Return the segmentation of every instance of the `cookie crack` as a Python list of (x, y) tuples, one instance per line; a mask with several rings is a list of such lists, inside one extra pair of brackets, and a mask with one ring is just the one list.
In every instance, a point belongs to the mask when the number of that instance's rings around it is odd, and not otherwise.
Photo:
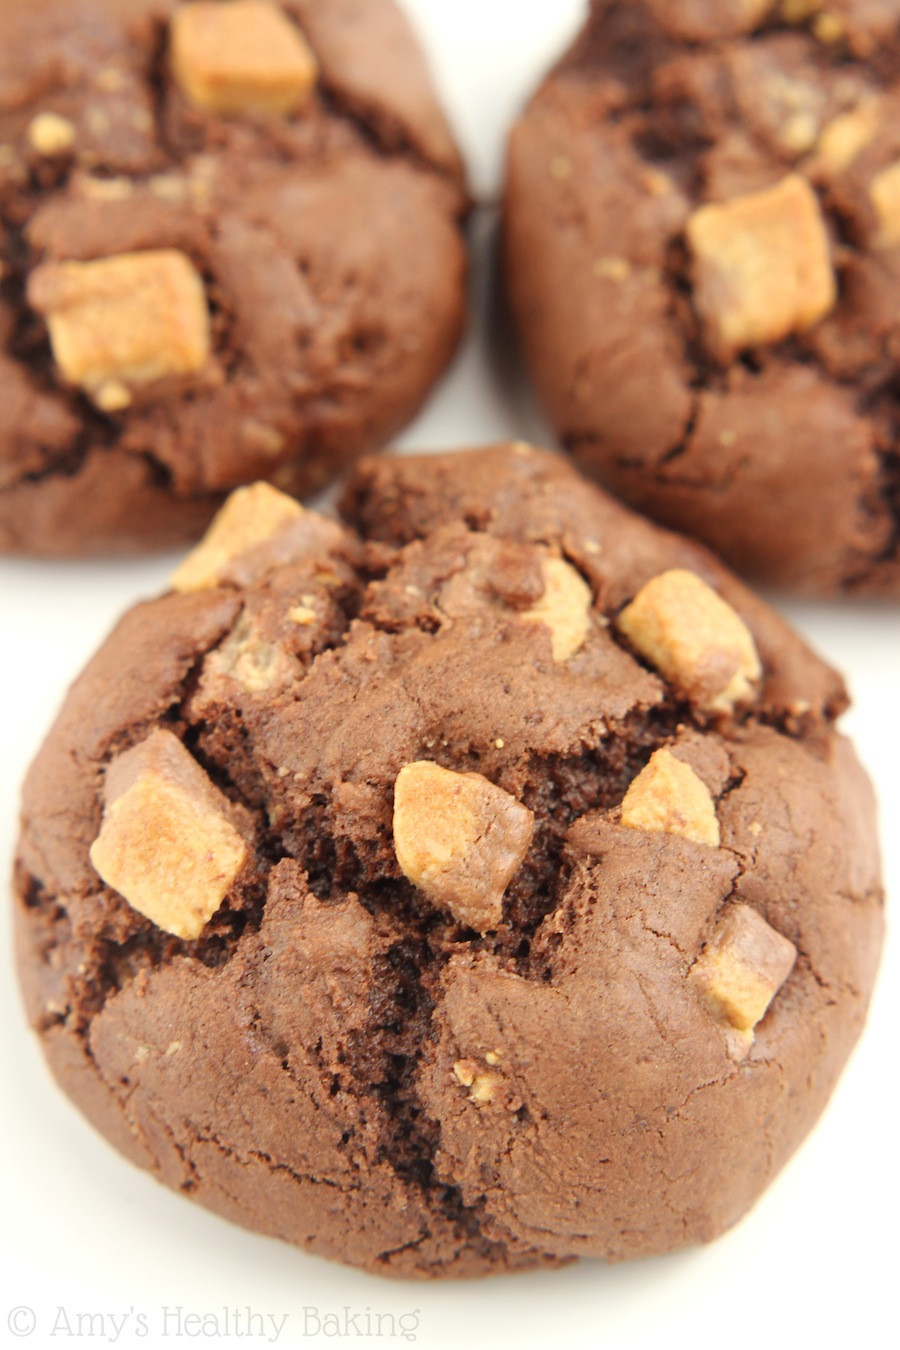
[[(700, 1093), (727, 1085), (740, 1075), (749, 1061), (742, 1062), (738, 1064), (734, 1064), (728, 1071), (696, 1085), (689, 1091), (682, 1102), (676, 1106), (666, 1108), (666, 1121), (661, 1128), (661, 1133), (664, 1133), (666, 1126), (670, 1120), (677, 1120), (681, 1113), (692, 1099)], [(755, 1061), (750, 1061), (751, 1065)]]
[[(684, 961), (689, 961), (689, 955), (672, 934), (666, 931), (657, 929), (647, 922), (643, 912), (637, 910), (629, 917), (638, 919), (643, 930), (659, 940), (667, 942), (679, 957)], [(649, 997), (641, 984), (642, 991), (649, 1002)], [(640, 976), (636, 975), (640, 984)]]
[(416, 1250), (431, 1237), (431, 1230), (426, 1228), (420, 1236), (396, 1247), (387, 1249), (377, 1254), (374, 1259), (378, 1264), (388, 1264), (392, 1258), (405, 1252)]
[(440, 164), (429, 158), (410, 136), (399, 120), (380, 112), (372, 105), (367, 105), (354, 99), (323, 77), (320, 93), (323, 106), (328, 114), (353, 128), (364, 145), (379, 158), (387, 160), (402, 160), (415, 169), (445, 182), (453, 189), (460, 200), (453, 214), (463, 220), (472, 206), (456, 172), (449, 166)]
[[(653, 1024), (661, 1043), (665, 1046), (669, 1043), (670, 1037), (665, 1023), (659, 1016), (654, 1000), (639, 972), (634, 972), (634, 978), (645, 1004), (650, 1019)], [(677, 951), (682, 954), (674, 941), (667, 935), (656, 932), (647, 925), (642, 923), (644, 930), (652, 933), (658, 938), (669, 941), (671, 946)]]
[[(386, 1162), (403, 1185), (417, 1190), (427, 1208), (452, 1227), (462, 1248), (473, 1248), (503, 1256), (508, 1252), (506, 1244), (487, 1237), (483, 1231), (485, 1199), (470, 1204), (464, 1201), (461, 1188), (443, 1181), (436, 1172), (436, 1157), (440, 1147), (440, 1122), (428, 1116), (418, 1091), (417, 1080), (422, 1060), (436, 1036), (434, 1017), (442, 996), (439, 976), (448, 956), (425, 942), (410, 953), (408, 935), (389, 950), (399, 955), (396, 977), (389, 991), (377, 1007), (373, 1005), (367, 1031), (354, 1039), (357, 1052), (350, 1065), (366, 1091), (375, 1093), (386, 1113), (375, 1160)], [(377, 1047), (373, 1063), (373, 1047)]]

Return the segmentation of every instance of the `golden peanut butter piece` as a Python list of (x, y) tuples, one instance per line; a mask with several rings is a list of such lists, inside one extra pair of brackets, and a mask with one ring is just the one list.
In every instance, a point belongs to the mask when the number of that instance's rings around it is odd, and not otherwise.
[(253, 418), (248, 418), (243, 421), (240, 429), (242, 442), (248, 449), (267, 458), (277, 459), (285, 449), (286, 437), (276, 428)]
[(752, 635), (734, 609), (694, 572), (675, 568), (650, 580), (618, 617), (618, 628), (655, 668), (700, 710), (729, 713), (737, 705), (753, 698), (762, 670)]
[(91, 862), (103, 880), (133, 907), (157, 926), (183, 939), (196, 939), (233, 886), (249, 855), (244, 841), (228, 817), (228, 802), (173, 733), (157, 729), (143, 742), (116, 758), (107, 770), (102, 828), (90, 851)]
[(846, 30), (844, 22), (839, 15), (829, 11), (824, 11), (817, 16), (813, 24), (812, 30), (816, 38), (824, 44), (832, 45), (841, 42), (845, 36)]
[(453, 1064), (453, 1074), (459, 1084), (469, 1088), (470, 1099), (481, 1104), (488, 1104), (494, 1099), (497, 1089), (502, 1082), (502, 1075), (488, 1071), (481, 1071), (477, 1061), (464, 1059)]
[(545, 588), (542, 598), (520, 616), (527, 622), (544, 624), (550, 629), (553, 658), (556, 663), (563, 664), (583, 646), (589, 630), (592, 592), (578, 571), (562, 558), (549, 558), (542, 561), (541, 568)]
[(453, 1073), (460, 1085), (470, 1087), (474, 1081), (478, 1070), (477, 1062), (471, 1059), (461, 1059), (453, 1064)]
[(889, 248), (900, 245), (900, 160), (881, 171), (870, 184), (870, 197), (878, 222), (879, 230), (876, 242), (878, 247)]
[(877, 98), (871, 98), (856, 107), (837, 116), (823, 128), (816, 150), (819, 161), (831, 172), (840, 173), (848, 169), (874, 139), (880, 130), (883, 120), (883, 113)]
[(740, 1032), (751, 1032), (765, 1014), (771, 1002), (791, 972), (796, 958), (796, 948), (747, 904), (734, 904), (730, 909), (691, 971), (691, 979), (714, 1014)]
[(838, 295), (824, 220), (814, 191), (800, 175), (789, 175), (774, 187), (697, 209), (687, 223), (687, 240), (694, 259), (694, 302), (703, 325), (706, 344), (715, 357), (726, 361), (743, 348), (775, 343), (814, 325), (832, 309)]
[(794, 25), (802, 25), (811, 21), (811, 30), (817, 39), (826, 44), (834, 44), (843, 38), (845, 31), (844, 24), (838, 16), (824, 8), (825, 0), (781, 0), (780, 15), (784, 22)]
[(476, 1074), (470, 1088), (470, 1098), (476, 1102), (483, 1104), (488, 1104), (492, 1102), (502, 1081), (501, 1075), (490, 1072)]
[(170, 579), (172, 589), (183, 593), (212, 588), (220, 583), (230, 563), (248, 551), (276, 538), (283, 529), (308, 514), (297, 501), (263, 481), (237, 490), (230, 495), (213, 520), (202, 540), (180, 565)]
[(44, 112), (35, 116), (29, 124), (27, 130), (27, 137), (30, 147), (40, 155), (50, 157), (66, 153), (74, 146), (76, 139), (76, 127), (69, 119), (51, 112)]
[(223, 115), (258, 113), (288, 115), (306, 103), (317, 80), (318, 64), (308, 44), (278, 5), (265, 0), (196, 0), (177, 9), (171, 22), (171, 61), (174, 78), (189, 101), (202, 110)]
[(503, 895), (529, 849), (534, 831), (534, 813), (509, 794), (479, 774), (452, 772), (430, 761), (407, 763), (396, 778), (393, 823), (396, 857), (405, 876), (436, 906), (448, 909), (457, 920), (482, 932), (497, 926), (501, 920)]
[(162, 250), (124, 254), (89, 262), (44, 263), (34, 270), (28, 284), (28, 302), (46, 318), (54, 357), (64, 380), (83, 389), (108, 411), (110, 385), (116, 391), (120, 407), (123, 390), (152, 383), (163, 378), (197, 373), (207, 362), (210, 350), (210, 319), (203, 282), (190, 260), (178, 250)]
[(718, 847), (720, 840), (720, 831), (714, 803), (707, 787), (690, 766), (677, 758), (665, 747), (652, 754), (647, 765), (630, 784), (621, 807), (621, 824), (628, 828), (677, 835), (696, 842)]
[(297, 674), (297, 663), (280, 644), (266, 640), (246, 613), (242, 613), (227, 638), (208, 655), (204, 663), (204, 674), (232, 679), (247, 693), (261, 693), (288, 686)]

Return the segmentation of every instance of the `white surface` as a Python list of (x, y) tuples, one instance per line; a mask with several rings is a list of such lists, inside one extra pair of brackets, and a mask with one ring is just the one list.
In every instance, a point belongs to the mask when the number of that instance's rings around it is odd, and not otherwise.
[[(727, 1350), (805, 1345), (878, 1347), (891, 1343), (896, 1295), (898, 957), (890, 943), (868, 1030), (820, 1126), (749, 1217), (711, 1248), (614, 1269), (594, 1263), (497, 1281), (433, 1287), (384, 1283), (242, 1232), (170, 1193), (123, 1161), (95, 1135), (51, 1084), (21, 1011), (11, 965), (7, 907), (2, 906), (4, 1097), (2, 1117), (3, 1231), (0, 1344), (77, 1345), (394, 1345), (516, 1347), (722, 1347)], [(11, 860), (19, 782), (69, 683), (125, 606), (164, 587), (169, 559), (141, 563), (69, 566), (0, 562), (0, 677), (6, 713), (0, 760), (0, 867)], [(582, 8), (580, 0), (408, 0), (428, 46), (483, 201), (496, 193), (504, 128), (539, 72), (574, 29)], [(889, 892), (898, 893), (900, 628), (896, 608), (786, 605), (789, 614), (813, 643), (848, 675), (857, 703), (845, 722), (880, 790)], [(424, 447), (482, 442), (510, 434), (538, 436), (534, 414), (488, 359), (479, 329), (428, 410), (402, 443)], [(7, 1332), (7, 1316), (18, 1304), (34, 1311), (38, 1329), (30, 1339)], [(483, 297), (491, 222), (480, 221), (477, 291)], [(392, 1339), (376, 1316), (408, 1317)], [(264, 1335), (249, 1326), (247, 1308), (265, 1317)], [(326, 1313), (345, 1318), (346, 1307), (353, 1321), (325, 1326)], [(241, 1323), (226, 1322), (224, 1309), (240, 1309)], [(28, 1329), (28, 1312), (13, 1326)]]

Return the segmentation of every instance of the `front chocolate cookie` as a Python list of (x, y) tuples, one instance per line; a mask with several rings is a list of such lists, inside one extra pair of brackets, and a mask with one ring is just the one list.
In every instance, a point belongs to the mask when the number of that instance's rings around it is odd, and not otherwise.
[(708, 542), (739, 569), (770, 583), (821, 594), (849, 591), (900, 595), (900, 403), (900, 29), (896, 6), (850, 0), (827, 4), (768, 0), (594, 1), (585, 30), (533, 100), (511, 136), (506, 214), (507, 283), (534, 379), (560, 437), (582, 464), (643, 510)]
[(414, 38), (392, 0), (74, 0), (4, 6), (0, 18), (0, 550), (62, 555), (131, 551), (196, 537), (229, 489), (263, 477), (300, 496), (314, 492), (362, 451), (378, 449), (415, 413), (454, 350), (462, 322), (465, 259), (460, 224), (465, 205), (460, 163)]
[(846, 703), (840, 679), (705, 551), (633, 517), (555, 457), (520, 445), (436, 458), (367, 460), (349, 487), (341, 526), (262, 484), (236, 492), (162, 598), (131, 610), (74, 687), (27, 780), (17, 874), (19, 966), (30, 1015), (58, 1080), (104, 1135), (161, 1179), (238, 1222), (379, 1273), (433, 1277), (482, 1274), (585, 1257), (633, 1257), (715, 1237), (745, 1212), (814, 1123), (862, 1026), (881, 945), (882, 909), (870, 787), (833, 720)]

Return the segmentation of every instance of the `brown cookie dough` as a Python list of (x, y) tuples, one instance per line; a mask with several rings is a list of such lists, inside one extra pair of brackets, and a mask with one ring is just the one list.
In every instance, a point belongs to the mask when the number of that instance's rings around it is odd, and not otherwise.
[(465, 254), (460, 225), (466, 206), (461, 165), (415, 38), (394, 0), (33, 0), (0, 6), (0, 551), (60, 555), (133, 551), (195, 538), (230, 488), (263, 477), (302, 497), (322, 487), (359, 453), (378, 449), (414, 415), (454, 351), (463, 318)]
[(900, 12), (892, 0), (595, 0), (585, 29), (533, 99), (511, 135), (504, 242), (508, 291), (533, 377), (556, 432), (582, 465), (639, 508), (715, 547), (733, 566), (761, 581), (811, 593), (866, 592), (900, 597)]
[(163, 597), (130, 611), (75, 685), (26, 782), (17, 869), (19, 968), (31, 1018), (58, 1080), (93, 1123), (129, 1157), (206, 1206), (245, 1225), (382, 1274), (435, 1277), (483, 1274), (586, 1257), (629, 1258), (713, 1238), (743, 1215), (813, 1125), (862, 1026), (882, 940), (882, 907), (872, 793), (849, 744), (833, 727), (847, 700), (839, 677), (703, 549), (635, 517), (548, 453), (508, 445), (451, 457), (366, 460), (343, 502), (345, 526), (301, 510), (266, 485), (238, 492)]

